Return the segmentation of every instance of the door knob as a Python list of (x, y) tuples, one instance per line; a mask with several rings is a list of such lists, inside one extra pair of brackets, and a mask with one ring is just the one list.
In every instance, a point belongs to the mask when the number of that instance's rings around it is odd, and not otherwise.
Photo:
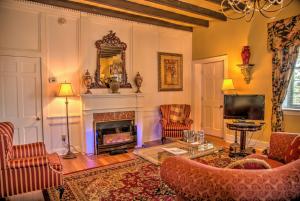
[(36, 120), (39, 121), (40, 121), (40, 117), (36, 117)]
[(219, 108), (222, 109), (223, 107), (223, 105), (220, 105)]

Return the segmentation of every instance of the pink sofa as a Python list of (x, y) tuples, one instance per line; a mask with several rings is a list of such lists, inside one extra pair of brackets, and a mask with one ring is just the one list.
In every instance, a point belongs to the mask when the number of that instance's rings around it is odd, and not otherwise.
[[(268, 156), (255, 154), (249, 156), (246, 158), (254, 158), (263, 160), (269, 164), (273, 169), (254, 170), (219, 168), (213, 167), (180, 157), (171, 157), (163, 162), (161, 169), (161, 178), (168, 186), (175, 190), (177, 196), (177, 200), (261, 200), (300, 200), (300, 161), (299, 157), (300, 153), (299, 144), (299, 134), (291, 133), (272, 133), (270, 141), (270, 146)], [(294, 155), (291, 161), (289, 149), (296, 144), (296, 148), (293, 153)]]
[(254, 170), (220, 168), (210, 166), (191, 160), (180, 157), (170, 157), (164, 161), (161, 167), (161, 178), (166, 184), (176, 192), (178, 201), (189, 200), (252, 200), (295, 200), (300, 199), (300, 159), (283, 166), (272, 169)]

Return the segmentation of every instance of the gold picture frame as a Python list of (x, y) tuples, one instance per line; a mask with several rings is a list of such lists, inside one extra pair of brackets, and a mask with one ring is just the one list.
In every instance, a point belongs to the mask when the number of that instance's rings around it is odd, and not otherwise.
[(170, 53), (158, 52), (158, 91), (183, 91), (183, 58), (182, 54)]

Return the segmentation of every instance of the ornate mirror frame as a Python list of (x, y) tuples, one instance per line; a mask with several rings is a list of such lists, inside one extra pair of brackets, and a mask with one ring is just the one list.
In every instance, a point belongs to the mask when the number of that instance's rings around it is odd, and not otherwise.
[(123, 88), (132, 88), (131, 84), (128, 81), (128, 79), (126, 69), (126, 54), (127, 44), (123, 42), (117, 37), (115, 32), (109, 30), (109, 34), (105, 35), (101, 40), (96, 40), (95, 45), (97, 49), (97, 65), (95, 73), (94, 80), (95, 81), (92, 85), (92, 88), (109, 88), (106, 84), (101, 81), (100, 74), (101, 71), (100, 58), (102, 51), (103, 47), (105, 47), (120, 48), (121, 52), (122, 68), (122, 79), (120, 83), (120, 87)]

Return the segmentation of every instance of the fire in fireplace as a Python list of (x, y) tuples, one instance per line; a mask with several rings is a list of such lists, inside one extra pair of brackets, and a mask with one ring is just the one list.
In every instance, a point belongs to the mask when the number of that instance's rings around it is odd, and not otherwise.
[(101, 122), (97, 122), (95, 123), (96, 139), (95, 138), (96, 145), (95, 154), (106, 153), (104, 152), (116, 153), (129, 148), (134, 148), (136, 145), (136, 136), (137, 132), (136, 131), (136, 127), (133, 120), (117, 120), (115, 121)]

